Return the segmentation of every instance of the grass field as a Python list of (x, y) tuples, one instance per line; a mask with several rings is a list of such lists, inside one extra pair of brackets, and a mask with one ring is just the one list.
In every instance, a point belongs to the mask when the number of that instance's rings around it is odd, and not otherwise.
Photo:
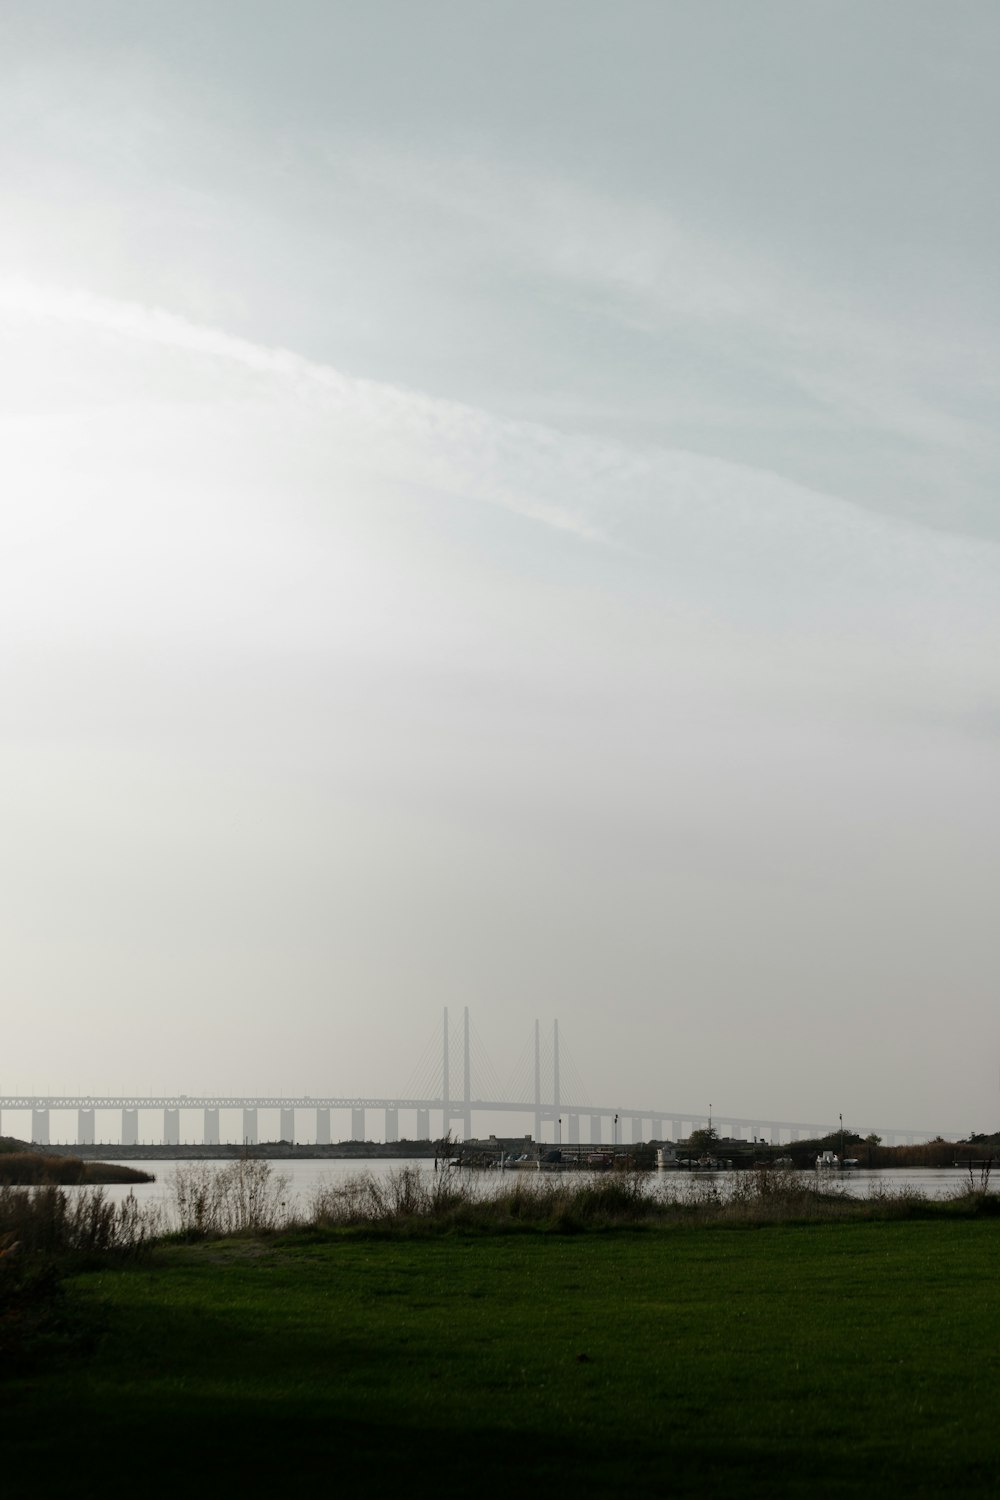
[(77, 1275), (67, 1283), (65, 1319), (78, 1341), (1, 1388), (4, 1468), (37, 1477), (36, 1490), (90, 1496), (127, 1484), (146, 1494), (281, 1491), (306, 1482), (370, 1496), (423, 1495), (685, 1496), (984, 1495), (1000, 1494), (1000, 1221), (937, 1220), (878, 1223), (402, 1238), (344, 1233), (164, 1246), (146, 1264)]

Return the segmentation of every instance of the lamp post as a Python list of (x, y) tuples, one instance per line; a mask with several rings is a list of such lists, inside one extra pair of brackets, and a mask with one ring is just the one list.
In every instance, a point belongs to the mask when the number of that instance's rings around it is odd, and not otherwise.
[(613, 1147), (617, 1148), (618, 1128), (618, 1124), (619, 1116), (617, 1112), (614, 1116), (613, 1129)]
[(557, 1145), (561, 1147), (561, 1117), (557, 1117)]

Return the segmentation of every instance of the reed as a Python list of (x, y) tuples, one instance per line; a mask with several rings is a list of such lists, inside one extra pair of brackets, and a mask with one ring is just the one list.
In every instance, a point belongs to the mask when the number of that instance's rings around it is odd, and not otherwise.
[(769, 1168), (721, 1177), (657, 1177), (650, 1173), (630, 1172), (579, 1180), (568, 1175), (514, 1174), (499, 1184), (494, 1176), (461, 1176), (449, 1172), (431, 1177), (410, 1167), (384, 1176), (363, 1172), (345, 1182), (322, 1186), (314, 1193), (306, 1223), (317, 1230), (356, 1229), (385, 1233), (446, 1232), (460, 1229), (489, 1232), (541, 1229), (566, 1233), (627, 1227), (650, 1228), (689, 1225), (754, 1225), (899, 1218), (949, 1211), (945, 1206), (932, 1204), (920, 1193), (877, 1191), (867, 1198), (850, 1197), (840, 1184), (828, 1184), (801, 1172)]
[(5, 1260), (39, 1257), (55, 1262), (88, 1261), (108, 1255), (135, 1257), (155, 1238), (161, 1227), (156, 1210), (142, 1209), (132, 1195), (117, 1204), (108, 1199), (101, 1188), (85, 1189), (71, 1196), (55, 1185), (31, 1188), (4, 1185), (0, 1187), (0, 1245), (6, 1245)]
[(172, 1175), (174, 1226), (186, 1238), (271, 1232), (288, 1226), (292, 1220), (289, 1195), (290, 1178), (285, 1174), (276, 1173), (267, 1161), (246, 1155), (217, 1168), (200, 1163), (178, 1167)]
[(154, 1181), (153, 1174), (128, 1166), (103, 1162), (85, 1162), (78, 1158), (26, 1151), (11, 1151), (0, 1154), (0, 1185), (34, 1186), (41, 1185), (77, 1186), (81, 1184), (102, 1185)]

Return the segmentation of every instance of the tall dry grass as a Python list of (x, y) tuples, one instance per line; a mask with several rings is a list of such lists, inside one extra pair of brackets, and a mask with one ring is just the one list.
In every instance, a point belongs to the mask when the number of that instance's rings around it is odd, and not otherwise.
[(44, 1154), (24, 1151), (4, 1153), (0, 1158), (0, 1185), (75, 1185), (84, 1182), (85, 1168), (82, 1159), (71, 1157), (51, 1157)]
[(0, 1378), (30, 1367), (37, 1358), (51, 1358), (54, 1352), (82, 1348), (93, 1335), (86, 1321), (69, 1311), (60, 1285), (64, 1273), (113, 1260), (133, 1259), (147, 1247), (156, 1231), (155, 1216), (140, 1210), (132, 1194), (118, 1205), (108, 1200), (100, 1187), (69, 1194), (55, 1185), (30, 1188), (7, 1185), (0, 1187)]
[(669, 1208), (658, 1193), (656, 1181), (648, 1174), (633, 1172), (582, 1179), (565, 1174), (514, 1173), (499, 1180), (493, 1175), (442, 1173), (431, 1176), (409, 1167), (381, 1176), (365, 1171), (341, 1183), (322, 1186), (314, 1193), (308, 1221), (317, 1228), (428, 1229), (473, 1228), (483, 1230), (545, 1226), (565, 1230), (650, 1222), (662, 1219)]
[(293, 1218), (289, 1193), (290, 1179), (286, 1174), (276, 1173), (267, 1161), (245, 1156), (215, 1168), (200, 1162), (176, 1168), (171, 1179), (175, 1229), (189, 1237), (198, 1237), (273, 1231), (288, 1226)]
[(55, 1185), (62, 1186), (75, 1186), (88, 1183), (95, 1185), (150, 1181), (154, 1181), (153, 1174), (129, 1166), (99, 1161), (84, 1161), (77, 1157), (48, 1155), (40, 1152), (19, 1151), (0, 1154), (0, 1185), (35, 1186)]
[(842, 1183), (819, 1180), (813, 1174), (772, 1168), (722, 1175), (660, 1177), (651, 1173), (633, 1172), (582, 1178), (569, 1174), (514, 1173), (498, 1182), (494, 1175), (427, 1174), (405, 1167), (384, 1177), (362, 1172), (344, 1182), (320, 1187), (313, 1196), (307, 1221), (317, 1229), (366, 1228), (381, 1232), (445, 1231), (464, 1228), (488, 1232), (531, 1227), (570, 1232), (613, 1227), (723, 1224), (740, 1225), (903, 1217), (932, 1210), (923, 1194), (875, 1188), (866, 1198), (852, 1197)]
[(0, 1239), (6, 1247), (5, 1259), (43, 1256), (52, 1259), (85, 1259), (112, 1254), (129, 1257), (140, 1253), (153, 1239), (160, 1228), (155, 1213), (141, 1209), (131, 1193), (123, 1202), (113, 1203), (99, 1186), (69, 1194), (54, 1185), (31, 1188), (0, 1186)]

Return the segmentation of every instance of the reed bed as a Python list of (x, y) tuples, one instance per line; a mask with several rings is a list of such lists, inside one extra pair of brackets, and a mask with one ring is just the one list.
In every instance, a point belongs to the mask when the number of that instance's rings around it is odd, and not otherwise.
[(581, 1179), (565, 1174), (514, 1173), (498, 1182), (495, 1176), (445, 1173), (431, 1177), (409, 1167), (384, 1177), (362, 1172), (345, 1183), (322, 1186), (314, 1195), (305, 1224), (317, 1230), (365, 1229), (376, 1232), (445, 1232), (456, 1230), (500, 1232), (531, 1228), (568, 1233), (627, 1227), (650, 1228), (689, 1225), (750, 1225), (900, 1218), (946, 1213), (981, 1213), (1000, 1206), (996, 1196), (964, 1191), (946, 1203), (933, 1203), (919, 1192), (893, 1192), (880, 1187), (862, 1199), (849, 1195), (841, 1184), (825, 1182), (805, 1173), (771, 1168), (716, 1177), (689, 1176), (665, 1178), (644, 1172), (616, 1173)]
[(141, 1208), (131, 1194), (123, 1202), (113, 1203), (98, 1186), (72, 1195), (53, 1185), (25, 1188), (0, 1185), (0, 1254), (5, 1262), (35, 1256), (66, 1260), (84, 1260), (111, 1255), (135, 1256), (150, 1244), (161, 1228), (159, 1216), (148, 1208)]
[(290, 1180), (287, 1175), (276, 1172), (267, 1161), (250, 1157), (241, 1157), (216, 1169), (201, 1163), (176, 1168), (171, 1179), (174, 1212), (173, 1227), (182, 1235), (189, 1238), (271, 1232), (289, 1226), (293, 1219), (289, 1194)]
[(0, 1186), (76, 1186), (85, 1184), (102, 1185), (117, 1183), (148, 1182), (154, 1180), (152, 1174), (129, 1166), (104, 1162), (85, 1162), (78, 1157), (49, 1155), (44, 1153), (24, 1151), (13, 1151), (0, 1154)]

